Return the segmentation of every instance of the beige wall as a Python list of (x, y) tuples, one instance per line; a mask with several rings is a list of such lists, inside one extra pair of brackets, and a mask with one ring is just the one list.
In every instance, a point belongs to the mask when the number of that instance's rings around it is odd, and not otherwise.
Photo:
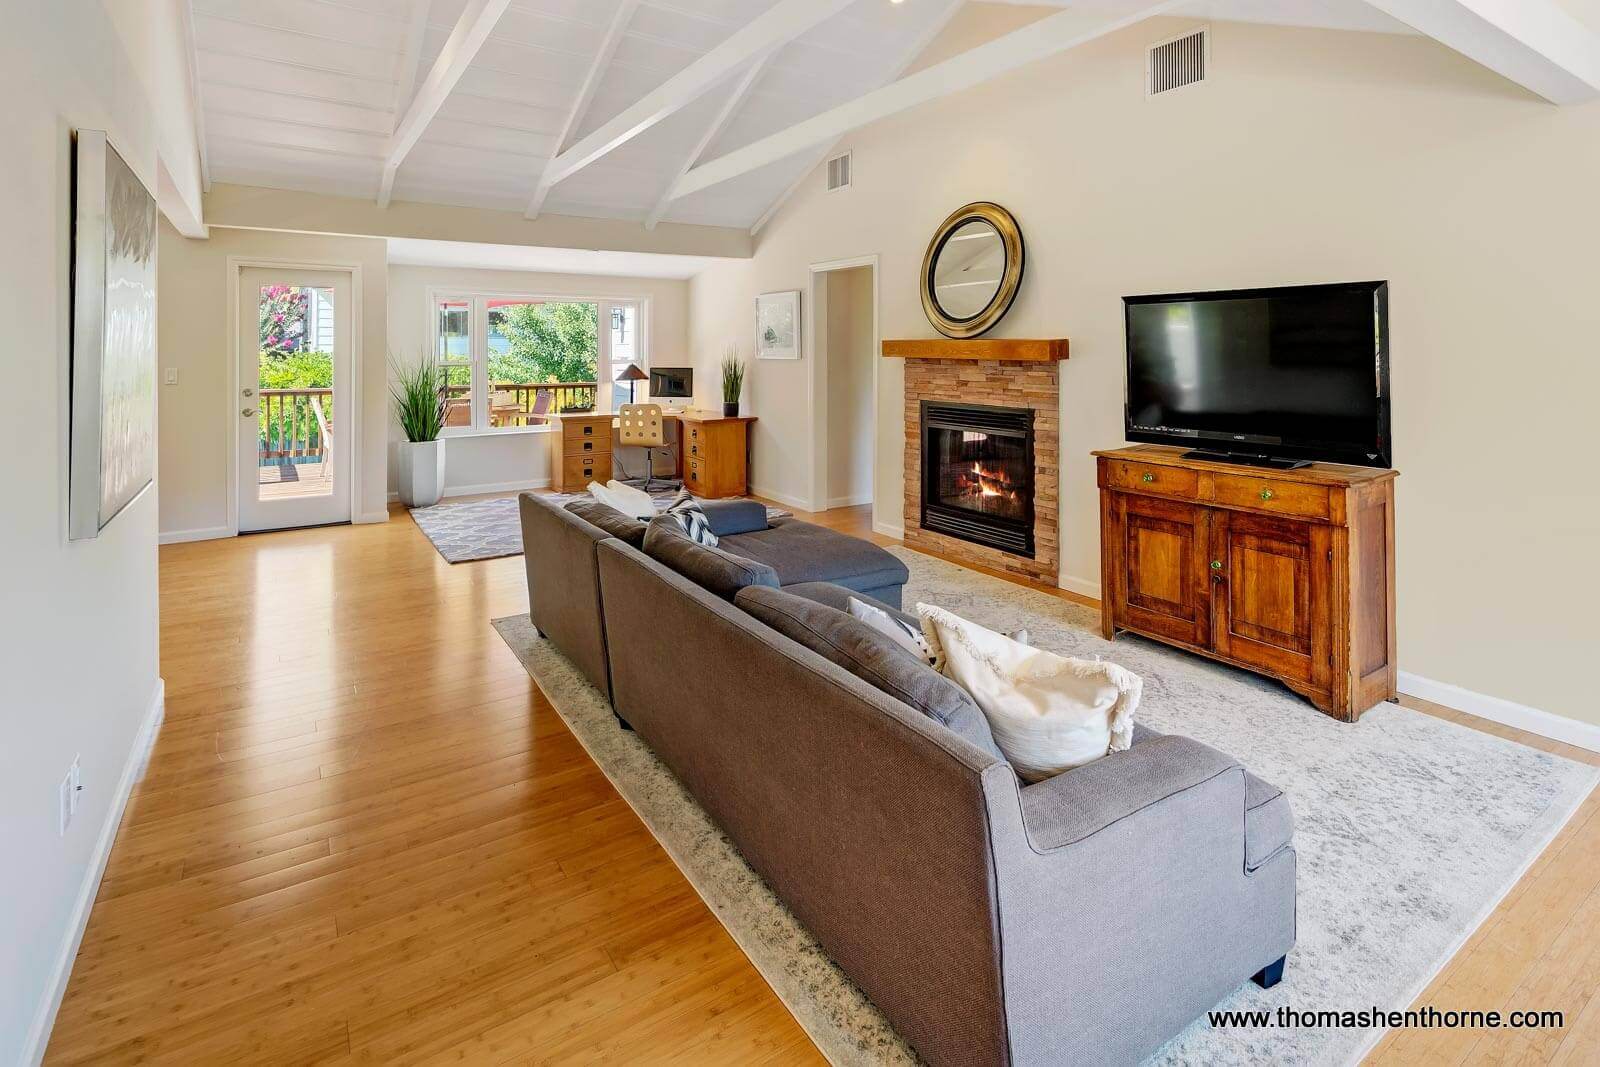
[[(438, 288), (459, 292), (541, 296), (626, 297), (646, 300), (647, 359), (661, 366), (691, 366), (687, 338), (688, 282), (677, 280), (397, 265), (389, 268), (389, 341), (397, 358), (413, 360), (433, 347), (433, 323), (429, 292)], [(457, 494), (549, 484), (548, 441), (543, 430), (498, 432), (450, 438), (446, 445), (446, 494)], [(388, 433), (390, 454), (403, 435), (391, 418)], [(624, 457), (629, 470), (642, 475), (643, 456)], [(391, 464), (390, 490), (394, 489), (395, 464)], [(635, 391), (644, 400), (644, 388)]]
[(230, 395), (229, 363), (235, 358), (235, 342), (229, 323), (230, 290), (237, 276), (229, 267), (230, 258), (271, 261), (299, 266), (359, 266), (361, 270), (360, 430), (361, 450), (352, 488), (352, 516), (357, 522), (386, 520), (387, 452), (387, 245), (381, 240), (212, 227), (210, 239), (192, 241), (163, 225), (159, 280), (164, 294), (159, 317), (162, 381), (170, 369), (178, 370), (177, 385), (160, 384), (161, 532), (166, 540), (225, 535), (235, 523), (228, 497), (231, 437), (237, 426), (238, 397)]
[(827, 471), (826, 500), (832, 508), (871, 500), (874, 419), (872, 385), (874, 350), (873, 270), (869, 266), (831, 271), (826, 274), (826, 326), (825, 347), (819, 347), (817, 358), (826, 360), (827, 409)]
[[(702, 356), (749, 332), (751, 301), (759, 291), (805, 287), (809, 263), (879, 253), (883, 336), (932, 336), (917, 300), (916, 275), (927, 237), (950, 210), (972, 199), (993, 198), (1016, 212), (1027, 240), (1028, 270), (1019, 301), (996, 335), (1071, 337), (1073, 358), (1062, 367), (1062, 584), (1094, 591), (1099, 553), (1092, 449), (1122, 444), (1122, 295), (1137, 293), (1381, 278), (1391, 281), (1395, 462), (1398, 468), (1400, 667), (1417, 676), (1598, 724), (1587, 659), (1599, 638), (1600, 572), (1581, 563), (1600, 541), (1600, 491), (1580, 467), (1592, 437), (1584, 399), (1600, 393), (1600, 315), (1594, 249), (1600, 246), (1600, 104), (1558, 110), (1427, 39), (1215, 23), (1211, 82), (1155, 101), (1142, 95), (1144, 47), (1190, 24), (1165, 19), (1145, 24), (853, 134), (854, 188), (826, 195), (815, 177), (762, 232), (754, 260), (709, 269), (691, 285), (691, 341)], [(749, 394), (757, 422), (754, 483), (778, 495), (803, 495), (811, 420), (802, 365), (753, 362)], [(900, 366), (879, 360), (877, 520), (897, 526), (901, 499)], [(976, 6), (960, 17), (936, 49), (959, 50), (1034, 13)]]

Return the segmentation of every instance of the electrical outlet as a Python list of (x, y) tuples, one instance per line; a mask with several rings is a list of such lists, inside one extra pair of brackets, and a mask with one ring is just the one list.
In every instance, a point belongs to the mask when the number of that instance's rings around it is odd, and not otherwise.
[(72, 772), (70, 770), (60, 784), (58, 790), (59, 822), (58, 831), (60, 835), (64, 836), (72, 817), (75, 792), (73, 784)]

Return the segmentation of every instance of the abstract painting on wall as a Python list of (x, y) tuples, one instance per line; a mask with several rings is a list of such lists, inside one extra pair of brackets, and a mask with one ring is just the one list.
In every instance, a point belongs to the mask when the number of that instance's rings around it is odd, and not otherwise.
[(801, 351), (800, 322), (800, 291), (788, 291), (762, 294), (757, 297), (756, 318), (756, 351), (758, 359), (777, 359), (792, 360), (799, 359)]
[(157, 217), (154, 199), (101, 131), (78, 130), (75, 139), (73, 326), (71, 381), (71, 430), (69, 492), (69, 535), (72, 540), (92, 539), (152, 485), (155, 467), (156, 277)]

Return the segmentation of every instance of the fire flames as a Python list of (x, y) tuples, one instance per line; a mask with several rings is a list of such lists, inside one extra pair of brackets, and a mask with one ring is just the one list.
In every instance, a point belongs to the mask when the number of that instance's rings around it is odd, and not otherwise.
[(965, 495), (974, 495), (985, 498), (1004, 498), (1005, 502), (1012, 503), (1020, 498), (1003, 471), (987, 469), (979, 462), (974, 462), (967, 476), (962, 478), (961, 482)]

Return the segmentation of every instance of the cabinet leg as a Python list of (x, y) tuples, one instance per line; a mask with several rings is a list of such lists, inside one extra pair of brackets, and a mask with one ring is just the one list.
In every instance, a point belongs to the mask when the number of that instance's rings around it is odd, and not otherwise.
[(1263, 989), (1270, 989), (1281, 981), (1286, 963), (1286, 957), (1282, 957), (1265, 967), (1251, 979)]

